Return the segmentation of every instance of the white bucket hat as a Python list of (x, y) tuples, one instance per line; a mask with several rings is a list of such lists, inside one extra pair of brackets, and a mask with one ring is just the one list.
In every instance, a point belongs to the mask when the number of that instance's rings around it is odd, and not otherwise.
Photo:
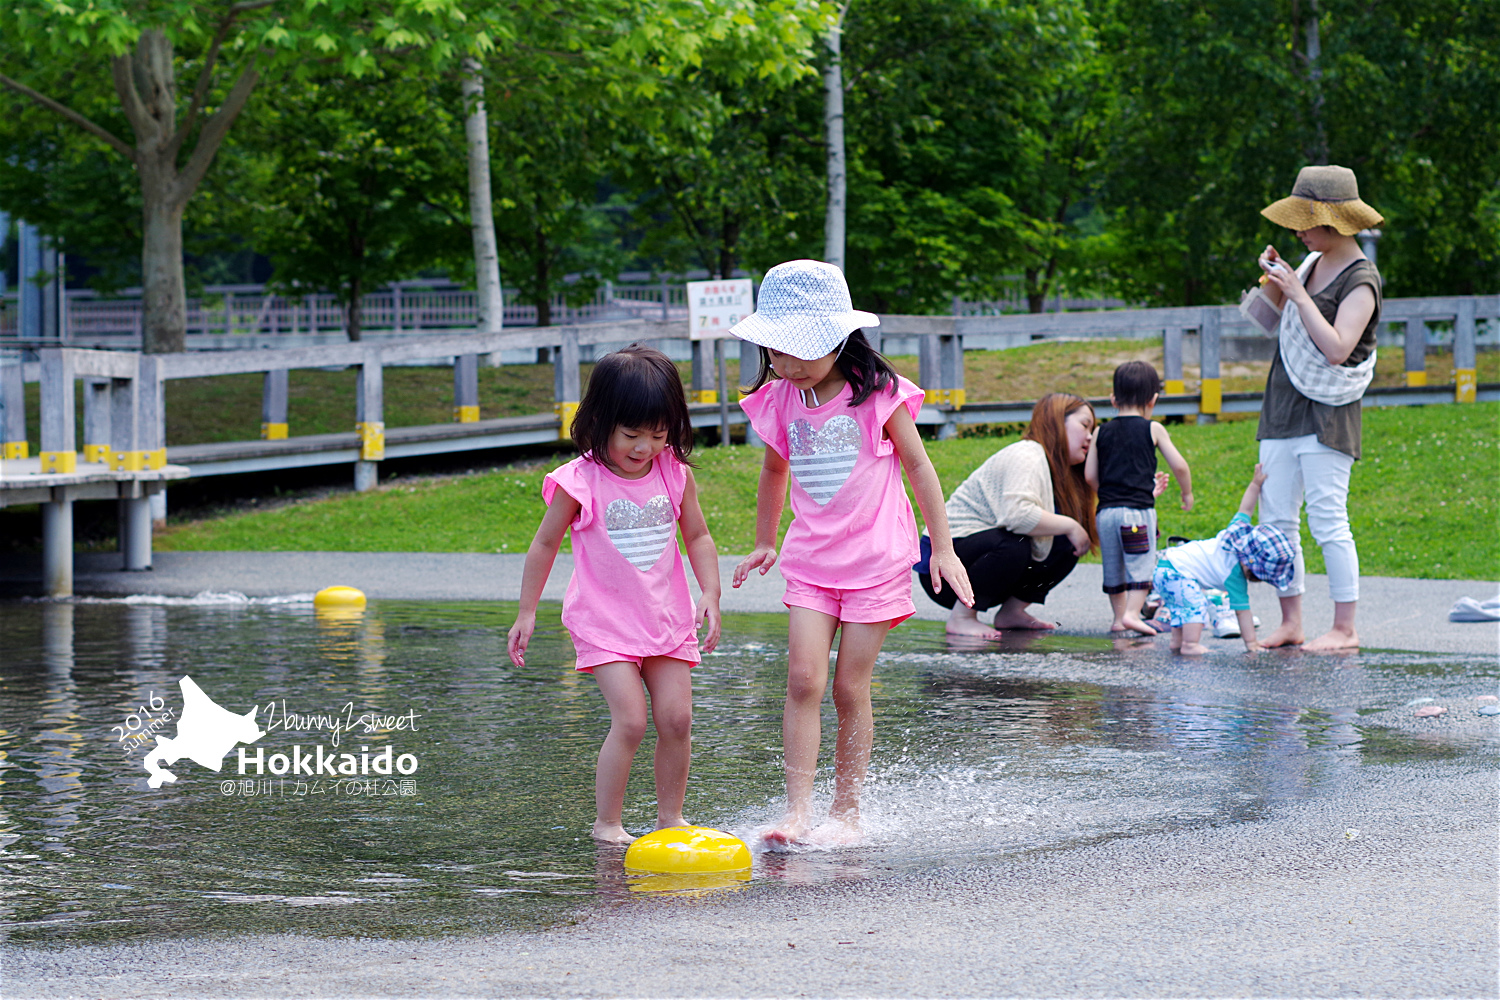
[(778, 264), (767, 272), (761, 283), (755, 312), (731, 328), (731, 333), (744, 340), (805, 360), (816, 360), (833, 352), (855, 329), (879, 327), (879, 318), (874, 314), (853, 309), (850, 294), (842, 271), (834, 265), (816, 260), (795, 260)]

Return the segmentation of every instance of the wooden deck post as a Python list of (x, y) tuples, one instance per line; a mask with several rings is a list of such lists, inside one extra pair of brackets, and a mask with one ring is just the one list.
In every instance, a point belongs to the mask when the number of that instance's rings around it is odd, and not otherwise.
[(145, 452), (145, 468), (149, 470), (163, 469), (166, 465), (164, 382), (161, 376), (159, 356), (141, 355), (138, 359), (136, 395), (137, 417), (137, 446)]
[(51, 501), (41, 504), (43, 528), (43, 588), (46, 595), (53, 598), (70, 597), (73, 593), (73, 500), (70, 486), (56, 486), (51, 489)]
[(581, 397), (580, 351), (577, 328), (565, 327), (560, 330), (561, 343), (554, 355), (554, 410), (560, 422), (559, 439), (570, 439), (573, 420)]
[(1164, 355), (1163, 392), (1169, 395), (1179, 395), (1187, 393), (1182, 372), (1182, 349), (1185, 330), (1180, 326), (1173, 326), (1164, 328), (1163, 351)]
[[(759, 372), (761, 363), (761, 354), (759, 346), (747, 340), (739, 340), (739, 367), (738, 386), (747, 387), (753, 383)], [(746, 422), (746, 444), (754, 447), (762, 447), (765, 443), (760, 439), (747, 417)], [(733, 391), (732, 396), (737, 402), (740, 398), (739, 391)], [(730, 391), (726, 384), (726, 392)]]
[(1458, 302), (1454, 331), (1453, 363), (1455, 378), (1455, 401), (1461, 403), (1472, 403), (1476, 401), (1477, 391), (1476, 328), (1476, 303), (1474, 297), (1463, 297)]
[(148, 450), (143, 443), (145, 429), (141, 420), (140, 379), (117, 378), (110, 380), (110, 400), (111, 406), (109, 463), (116, 471), (139, 471), (147, 466), (146, 454)]
[[(110, 443), (107, 457), (112, 468), (118, 471), (139, 471), (149, 467), (155, 434), (143, 417), (147, 392), (140, 378), (138, 366), (137, 378), (117, 378), (109, 380), (110, 423)], [(129, 571), (150, 570), (152, 563), (152, 519), (150, 499), (140, 482), (122, 484), (118, 507), (117, 531), (123, 569)], [(154, 371), (155, 362), (153, 358), (149, 366)]]
[(453, 418), (455, 422), (472, 423), (480, 421), (480, 412), (477, 377), (479, 359), (477, 354), (455, 355), (453, 370), (454, 390)]
[(701, 340), (691, 341), (692, 363), (691, 390), (688, 394), (688, 402), (693, 403), (716, 403), (719, 398), (714, 386), (712, 342)]
[(936, 336), (938, 374), (939, 380), (935, 398), (932, 390), (926, 390), (926, 400), (949, 407), (945, 421), (938, 433), (938, 439), (945, 440), (956, 437), (958, 433), (958, 412), (966, 402), (965, 378), (962, 336), (957, 334)]
[(7, 359), (0, 356), (0, 458), (11, 460), (26, 459), (28, 455), (29, 448), (26, 432), (24, 384), (21, 358)]
[[(165, 381), (162, 377), (160, 358), (154, 355), (140, 355), (137, 359), (137, 369), (135, 385), (136, 421), (136, 447), (144, 452), (144, 467), (149, 470), (165, 469), (167, 462), (165, 416)], [(166, 486), (162, 484), (148, 488), (147, 495), (151, 523), (164, 527), (166, 520)]]
[(107, 462), (111, 448), (112, 381), (108, 379), (89, 378), (84, 381), (84, 430), (83, 461), (87, 463)]
[(728, 401), (730, 394), (726, 371), (725, 348), (725, 340), (720, 338), (713, 341), (718, 380), (718, 384), (723, 387), (722, 393), (716, 393), (719, 406), (721, 429), (721, 445), (728, 446), (731, 442), (730, 427), (728, 409)]
[(1405, 355), (1405, 378), (1407, 387), (1422, 387), (1427, 385), (1427, 375), (1425, 368), (1427, 329), (1426, 322), (1419, 318), (1412, 318), (1405, 321), (1404, 351)]
[(260, 436), (262, 440), (286, 440), (289, 434), (289, 372), (285, 369), (266, 371), (263, 377), (262, 422)]
[(919, 336), (919, 376), (924, 393), (924, 403), (949, 407), (945, 421), (938, 433), (938, 439), (943, 440), (956, 436), (958, 432), (957, 410), (962, 408), (966, 400), (964, 380), (963, 337), (957, 334), (925, 334)]
[(41, 366), (41, 427), (40, 472), (72, 473), (76, 471), (75, 382), (71, 352), (60, 348), (49, 348), (40, 350)]
[(360, 367), (357, 390), (357, 415), (356, 430), (360, 438), (360, 455), (355, 464), (355, 490), (361, 492), (374, 489), (378, 482), (378, 463), (384, 458), (385, 446), (383, 411), (383, 370), (380, 351), (373, 347), (366, 350)]
[[(41, 349), (41, 472), (76, 473), (74, 375), (71, 353), (64, 348)], [(67, 597), (73, 594), (73, 499), (69, 486), (52, 487), (50, 501), (42, 504), (43, 534), (43, 580), (45, 593), (52, 597)]]
[(1197, 424), (1215, 424), (1218, 415), (1222, 410), (1222, 383), (1220, 372), (1221, 346), (1219, 313), (1216, 307), (1205, 307), (1202, 311), (1199, 329), (1200, 361), (1200, 411), (1197, 417)]
[(919, 383), (926, 392), (934, 390), (939, 386), (941, 368), (939, 358), (938, 336), (934, 334), (924, 334), (918, 336)]

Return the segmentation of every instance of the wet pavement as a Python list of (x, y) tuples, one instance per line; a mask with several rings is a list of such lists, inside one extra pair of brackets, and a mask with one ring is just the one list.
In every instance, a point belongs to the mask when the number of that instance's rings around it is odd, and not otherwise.
[[(1332, 657), (1280, 651), (1247, 658), (1238, 640), (1218, 640), (1201, 660), (1170, 656), (1165, 641), (1104, 637), (1105, 603), (1086, 565), (1046, 607), (1066, 628), (981, 648), (950, 645), (935, 621), (915, 621), (892, 633), (876, 673), (877, 739), (860, 846), (758, 855), (750, 882), (667, 893), (623, 872), (620, 851), (590, 844), (592, 760), (608, 718), (591, 683), (569, 670), (570, 649), (550, 607), (526, 671), (504, 661), (504, 633), (515, 606), (491, 601), (375, 599), (364, 616), (319, 617), (305, 599), (319, 585), (354, 582), (374, 594), (444, 587), (502, 595), (519, 580), (501, 562), (399, 561), (220, 559), (242, 586), (159, 554), (159, 573), (116, 575), (218, 596), (0, 603), (0, 865), (7, 875), (0, 903), (4, 996), (1497, 996), (1496, 766), (1500, 758), (1500, 671), (1491, 624), (1389, 629), (1437, 651), (1388, 646)], [(748, 838), (778, 815), (785, 616), (745, 612), (779, 606), (774, 577), (732, 600), (724, 648), (695, 674), (695, 757), (688, 816)], [(327, 745), (342, 707), (345, 746), (412, 754), (412, 774), (319, 791), (238, 776), (231, 750), (219, 775), (186, 758), (168, 766), (181, 780), (151, 790), (142, 761), (152, 718), (180, 709), (183, 674), (232, 713), (256, 707), (267, 735), (243, 751), (290, 755)], [(1374, 581), (1363, 609), (1371, 632), (1495, 585), (1428, 581)], [(627, 827), (643, 832), (652, 814), (648, 753), (642, 748), (627, 801)], [(383, 717), (371, 736), (347, 721)]]
[[(310, 592), (335, 584), (356, 586), (374, 598), (461, 601), (517, 600), (525, 555), (464, 553), (158, 552), (150, 572), (120, 572), (118, 554), (79, 554), (75, 584), (79, 594), (111, 595), (152, 594), (188, 597), (204, 592), (235, 592), (256, 598)], [(1500, 592), (1500, 581), (1426, 580), (1367, 576), (1362, 578), (1358, 625), (1366, 648), (1500, 655), (1500, 623), (1449, 623), (1447, 613), (1461, 596), (1485, 600)], [(1110, 621), (1107, 600), (1100, 590), (1101, 566), (1083, 563), (1036, 612), (1061, 623), (1064, 633), (1102, 636)], [(725, 611), (781, 612), (782, 581), (778, 571), (752, 579), (739, 591), (727, 587), (737, 556), (725, 556), (720, 559)], [(1327, 597), (1326, 576), (1308, 575), (1304, 612), (1309, 637), (1321, 634), (1331, 625), (1332, 606)], [(40, 560), (15, 557), (0, 565), (0, 588), (18, 589), (40, 580)], [(1275, 592), (1263, 584), (1250, 587), (1253, 609), (1267, 629), (1280, 621)], [(549, 580), (544, 599), (561, 601), (571, 569), (571, 556), (560, 555)], [(938, 621), (946, 613), (914, 587), (918, 617)]]

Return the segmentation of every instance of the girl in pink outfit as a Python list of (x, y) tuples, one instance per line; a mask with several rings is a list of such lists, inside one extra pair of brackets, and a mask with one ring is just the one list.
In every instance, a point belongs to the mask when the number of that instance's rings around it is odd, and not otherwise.
[[(699, 505), (696, 486), (687, 458), (694, 438), (678, 371), (666, 356), (653, 349), (634, 344), (597, 362), (570, 432), (583, 455), (547, 475), (542, 492), (548, 508), (526, 557), (518, 616), (508, 638), (509, 657), (519, 667), (535, 627), (537, 606), (565, 532), (572, 530), (575, 569), (565, 594), (562, 618), (577, 651), (576, 670), (593, 674), (611, 712), (611, 728), (597, 760), (595, 840), (625, 844), (633, 839), (622, 826), (623, 801), (631, 764), (647, 727), (647, 692), (658, 739), (654, 757), (658, 811), (656, 829), (686, 825), (682, 813), (690, 761), (691, 668), (700, 662), (698, 628), (703, 627), (702, 650), (711, 653), (720, 636), (720, 587), (716, 550)], [(702, 594), (696, 605), (691, 598), (676, 537), (679, 528)]]
[[(932, 541), (931, 571), (938, 590), (945, 579), (966, 605), (974, 601), (965, 570), (953, 551), (939, 481), (915, 427), (924, 391), (896, 373), (859, 330), (879, 324), (875, 315), (854, 310), (842, 272), (831, 264), (806, 260), (783, 263), (768, 271), (761, 286), (757, 311), (732, 329), (737, 336), (762, 346), (762, 367), (743, 408), (766, 447), (758, 494), (756, 547), (736, 568), (732, 584), (738, 588), (754, 569), (764, 574), (778, 562), (777, 534), (790, 480), (794, 516), (779, 556), (789, 612), (788, 691), (782, 720), (788, 811), (782, 823), (762, 836), (772, 846), (798, 842), (851, 842), (860, 836), (859, 802), (874, 739), (870, 689), (876, 659), (888, 630), (912, 614), (911, 571), (919, 556), (915, 520), (902, 483), (903, 467), (910, 479)], [(832, 640), (842, 629), (832, 691), (838, 719), (834, 796), (828, 825), (811, 829), (811, 802), (821, 738), (820, 707), (827, 682)]]

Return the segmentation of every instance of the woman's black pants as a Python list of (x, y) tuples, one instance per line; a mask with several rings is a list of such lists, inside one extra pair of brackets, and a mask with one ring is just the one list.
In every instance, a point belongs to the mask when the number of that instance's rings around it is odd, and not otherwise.
[[(1044, 603), (1049, 592), (1072, 572), (1078, 560), (1066, 536), (1055, 536), (1048, 558), (1040, 562), (1033, 561), (1031, 554), (1031, 537), (1016, 534), (1000, 527), (953, 539), (955, 551), (967, 571), (975, 596), (975, 610), (982, 611), (996, 606), (1013, 597), (1027, 603)], [(952, 610), (957, 598), (945, 580), (941, 594), (934, 594), (929, 574), (919, 574), (919, 582), (928, 596), (942, 607)]]

